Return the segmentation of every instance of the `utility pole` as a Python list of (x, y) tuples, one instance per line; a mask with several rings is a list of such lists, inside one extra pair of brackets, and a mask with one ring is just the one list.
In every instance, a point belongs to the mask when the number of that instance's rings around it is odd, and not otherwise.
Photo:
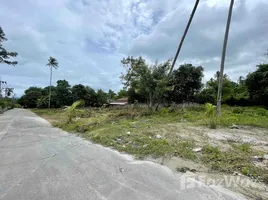
[(0, 79), (0, 98), (3, 98), (3, 91), (4, 93), (4, 97), (10, 96), (8, 95), (8, 91), (10, 93), (13, 93), (11, 92), (15, 89), (13, 88), (11, 88), (7, 87), (7, 82), (2, 80), (1, 81), (1, 76)]
[(177, 51), (175, 55), (175, 59), (174, 57), (171, 68), (168, 76), (170, 77), (171, 74), (175, 65), (177, 59), (183, 44), (184, 40), (186, 36), (190, 26), (195, 13), (199, 3), (199, 0), (196, 0), (196, 2), (193, 9), (187, 24), (184, 32), (179, 45)]
[(4, 89), (3, 86), (4, 84), (4, 86), (8, 83), (6, 81), (2, 81), (0, 76), (0, 98), (2, 98), (2, 90)]
[(227, 45), (229, 32), (231, 20), (233, 7), (234, 1), (235, 0), (231, 0), (230, 3), (230, 5), (228, 15), (226, 27), (224, 39), (223, 46), (221, 62), (220, 74), (219, 77), (218, 86), (217, 103), (217, 115), (220, 116), (221, 114), (221, 108), (222, 90), (222, 85), (223, 79), (224, 67), (226, 52)]

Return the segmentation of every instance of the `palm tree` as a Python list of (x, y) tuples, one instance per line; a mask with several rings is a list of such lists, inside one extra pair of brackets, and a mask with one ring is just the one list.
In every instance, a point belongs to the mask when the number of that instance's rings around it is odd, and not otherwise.
[(48, 65), (50, 68), (50, 81), (49, 96), (49, 105), (48, 105), (50, 109), (51, 97), (51, 88), (52, 74), (52, 68), (53, 68), (57, 69), (58, 67), (58, 62), (55, 58), (51, 57), (48, 59), (47, 67)]
[(199, 2), (199, 0), (196, 0), (196, 2), (193, 9), (188, 22), (183, 35), (182, 37), (179, 45), (174, 59), (173, 60), (172, 65), (170, 70), (169, 75), (170, 76), (172, 72), (174, 67), (179, 54), (183, 44), (185, 38), (187, 34), (188, 30), (190, 26), (196, 10), (198, 6)]
[(218, 86), (217, 103), (217, 115), (220, 116), (221, 114), (221, 107), (222, 89), (223, 76), (224, 70), (224, 66), (226, 51), (228, 39), (229, 32), (231, 20), (233, 7), (234, 1), (235, 0), (231, 0), (228, 15), (226, 27), (224, 40), (223, 45), (222, 56), (221, 61), (221, 65), (219, 77)]

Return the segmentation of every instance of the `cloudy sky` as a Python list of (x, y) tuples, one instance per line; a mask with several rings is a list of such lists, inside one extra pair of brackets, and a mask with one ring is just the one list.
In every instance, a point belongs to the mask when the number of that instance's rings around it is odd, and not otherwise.
[[(46, 65), (49, 55), (57, 58), (60, 67), (53, 73), (53, 85), (59, 79), (67, 79), (71, 85), (81, 83), (92, 87), (96, 89), (100, 88), (106, 90), (110, 88), (117, 91), (122, 87), (119, 77), (124, 70), (119, 60), (129, 55), (137, 56), (142, 55), (150, 62), (156, 60), (161, 61), (174, 57), (177, 47), (195, 0), (45, 0), (0, 0), (0, 24), (9, 40), (3, 44), (7, 50), (18, 52), (17, 60), (19, 64), (14, 67), (1, 64), (0, 69), (0, 75), (10, 86), (15, 88), (15, 92), (18, 96), (22, 94), (24, 90), (30, 86), (45, 86), (49, 84), (49, 69)], [(255, 69), (255, 65), (265, 61), (264, 53), (268, 47), (268, 0), (235, 0), (232, 22), (230, 32), (226, 62), (226, 72), (233, 80)], [(177, 65), (184, 63), (190, 63), (203, 66), (205, 70), (205, 80), (209, 79), (220, 67), (220, 57), (229, 3), (229, 0), (200, 0), (199, 6), (179, 57)]]

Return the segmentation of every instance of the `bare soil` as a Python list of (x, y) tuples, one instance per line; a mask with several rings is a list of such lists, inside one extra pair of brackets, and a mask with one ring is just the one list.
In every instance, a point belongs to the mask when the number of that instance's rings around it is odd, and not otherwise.
[[(165, 127), (169, 127), (168, 129), (158, 130), (156, 132), (162, 132), (163, 137), (173, 137), (175, 136), (182, 139), (194, 140), (201, 149), (205, 144), (210, 144), (214, 146), (219, 146), (221, 150), (226, 150), (230, 149), (232, 144), (238, 144), (245, 143), (250, 144), (251, 148), (263, 153), (263, 155), (268, 155), (268, 130), (263, 128), (250, 127), (244, 126), (239, 126), (238, 129), (225, 128), (211, 129), (204, 127), (189, 126), (188, 124), (169, 124)], [(215, 186), (220, 186), (223, 188), (227, 188), (243, 194), (250, 199), (268, 199), (268, 186), (262, 183), (257, 182), (249, 177), (243, 175), (237, 172), (231, 175), (212, 171), (201, 163), (183, 159), (178, 157), (173, 157), (169, 158), (161, 158), (159, 159), (147, 158), (148, 160), (159, 163), (168, 167), (175, 171), (179, 168), (184, 168), (189, 169), (184, 175), (203, 182), (211, 187)], [(254, 164), (260, 167), (268, 168), (268, 160), (265, 159), (261, 161), (254, 161)], [(237, 184), (230, 184), (231, 179)]]

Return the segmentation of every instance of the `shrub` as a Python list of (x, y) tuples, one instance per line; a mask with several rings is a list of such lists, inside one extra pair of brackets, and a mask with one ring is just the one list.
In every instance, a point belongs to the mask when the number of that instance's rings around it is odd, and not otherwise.
[(170, 112), (169, 108), (160, 108), (159, 111), (160, 116), (161, 115), (165, 115), (169, 113)]
[(84, 103), (84, 101), (77, 101), (75, 102), (70, 106), (65, 109), (67, 114), (67, 123), (70, 123), (76, 115), (77, 111), (76, 113), (77, 110), (75, 109)]
[(0, 108), (5, 108), (6, 106), (5, 102), (0, 100)]
[(209, 125), (211, 129), (216, 129), (217, 124), (216, 111), (216, 106), (213, 105), (209, 103), (206, 103), (205, 106), (205, 110), (206, 110), (205, 114), (209, 119)]
[(263, 108), (258, 108), (256, 111), (257, 115), (264, 116), (268, 116), (268, 110), (267, 110)]
[(235, 107), (237, 108), (234, 108), (232, 112), (235, 114), (240, 114), (244, 113), (245, 109), (240, 107)]

